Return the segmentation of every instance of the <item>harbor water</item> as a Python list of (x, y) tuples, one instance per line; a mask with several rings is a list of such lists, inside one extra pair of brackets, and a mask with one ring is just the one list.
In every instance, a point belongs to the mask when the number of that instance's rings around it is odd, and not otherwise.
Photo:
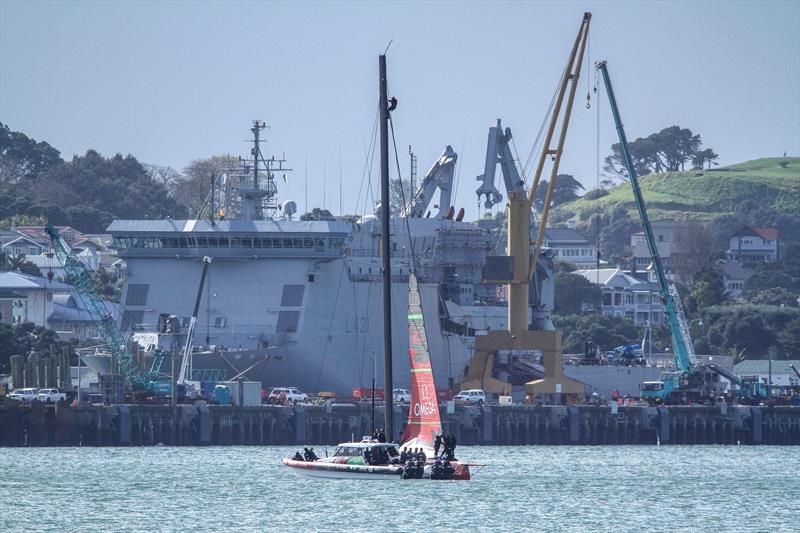
[[(233, 447), (222, 448), (174, 447), (122, 448), (5, 448), (0, 451), (0, 531), (272, 531), (506, 531), (797, 531), (800, 503), (800, 457), (795, 446), (593, 446), (458, 447), (460, 458), (488, 465), (468, 482), (416, 480), (382, 481), (299, 479), (280, 464), (281, 457), (293, 454), (297, 447)], [(321, 456), (326, 447), (315, 448)]]

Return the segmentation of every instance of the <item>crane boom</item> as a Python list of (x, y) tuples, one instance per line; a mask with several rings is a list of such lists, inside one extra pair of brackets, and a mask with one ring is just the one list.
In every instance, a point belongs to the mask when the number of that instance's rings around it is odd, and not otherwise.
[(191, 353), (191, 348), (195, 329), (204, 286), (208, 268), (213, 258), (206, 256), (202, 258), (203, 266), (195, 304), (193, 310), (189, 325), (181, 363), (181, 366), (177, 382), (178, 385), (184, 385), (187, 378)]
[(49, 224), (45, 227), (45, 232), (51, 240), (55, 252), (59, 260), (64, 267), (68, 280), (84, 305), (95, 324), (100, 337), (107, 346), (125, 380), (127, 386), (136, 389), (146, 388), (149, 383), (149, 377), (141, 371), (134, 357), (126, 348), (126, 343), (122, 333), (117, 326), (113, 316), (107, 309), (104, 303), (94, 289), (94, 284), (91, 274), (55, 227)]
[(666, 278), (639, 184), (635, 167), (632, 160), (629, 147), (605, 61), (601, 61), (596, 64), (596, 68), (601, 72), (609, 100), (620, 143), (621, 149), (635, 199), (636, 204), (642, 223), (646, 240), (657, 278), (660, 296), (665, 308), (673, 345), (676, 369), (680, 372), (690, 372), (693, 368), (693, 350), (687, 337), (688, 329), (685, 320), (681, 320), (682, 312)]

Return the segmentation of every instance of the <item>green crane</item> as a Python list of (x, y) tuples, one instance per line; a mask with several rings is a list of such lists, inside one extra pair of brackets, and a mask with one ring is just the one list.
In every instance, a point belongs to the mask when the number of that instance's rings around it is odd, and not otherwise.
[(674, 351), (676, 371), (663, 373), (659, 382), (645, 382), (642, 386), (642, 398), (668, 400), (671, 394), (688, 388), (696, 366), (696, 362), (688, 328), (677, 291), (667, 280), (657, 247), (639, 184), (636, 170), (632, 160), (629, 147), (605, 61), (600, 61), (595, 65), (602, 75), (620, 142), (621, 149), (638, 210), (640, 215), (646, 240), (650, 253), (658, 283), (660, 297), (664, 306)]
[(64, 267), (69, 282), (74, 288), (76, 293), (84, 305), (97, 328), (99, 335), (108, 348), (120, 372), (124, 377), (127, 388), (134, 390), (148, 389), (154, 380), (163, 359), (163, 354), (157, 354), (149, 372), (143, 372), (131, 352), (127, 350), (125, 338), (117, 326), (113, 316), (95, 290), (91, 273), (88, 269), (78, 258), (76, 254), (61, 235), (57, 228), (49, 224), (45, 227), (45, 232), (51, 240), (54, 251), (60, 262)]

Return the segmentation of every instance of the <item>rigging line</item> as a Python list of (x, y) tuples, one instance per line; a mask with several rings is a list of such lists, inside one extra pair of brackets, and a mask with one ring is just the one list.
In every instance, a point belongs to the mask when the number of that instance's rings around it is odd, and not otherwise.
[[(398, 153), (396, 145), (395, 133), (394, 131), (392, 118), (390, 113), (389, 117), (389, 121), (397, 169), (398, 181), (400, 186), (402, 205), (406, 205), (404, 189)], [(409, 221), (409, 217), (407, 215), (403, 217), (405, 223), (409, 245), (412, 271), (415, 275), (418, 273), (417, 269), (414, 245), (411, 234)]]
[(454, 189), (452, 195), (453, 202), (455, 202), (457, 197), (458, 188), (460, 181), (460, 177), (463, 166), (463, 152), (465, 145), (465, 133), (462, 138), (461, 149), (459, 153), (461, 155), (457, 161), (458, 169), (456, 175), (455, 182), (453, 188)]
[(325, 343), (321, 359), (317, 381), (317, 390), (319, 387), (320, 382), (328, 347), (330, 346), (332, 328), (337, 309), (337, 305), (346, 267), (344, 259), (342, 262), (342, 269), (340, 274), (339, 281), (331, 312)]
[[(369, 146), (366, 147), (365, 162), (356, 203), (356, 213), (359, 213), (359, 206), (362, 192), (364, 189), (364, 179), (367, 177), (368, 171), (371, 175), (371, 166), (374, 155), (374, 147), (379, 115), (377, 109), (373, 123), (373, 129)], [(367, 194), (365, 192), (365, 207), (362, 213), (366, 214), (366, 198)]]
[(542, 136), (549, 119), (560, 89), (561, 82), (567, 70), (566, 64), (559, 78), (555, 88), (550, 102), (541, 124), (535, 140), (522, 171), (523, 175), (527, 172), (534, 158), (537, 154), (539, 145), (541, 144), (543, 140)]

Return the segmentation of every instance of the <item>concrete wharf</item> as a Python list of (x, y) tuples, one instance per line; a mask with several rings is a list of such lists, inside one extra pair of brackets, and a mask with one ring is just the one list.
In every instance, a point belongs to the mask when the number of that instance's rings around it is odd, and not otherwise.
[[(372, 433), (372, 415), (369, 405), (337, 404), (326, 406), (257, 406), (247, 407), (208, 405), (89, 405), (73, 406), (65, 404), (47, 405), (36, 402), (32, 405), (0, 404), (0, 446), (147, 446), (161, 444), (183, 446), (212, 445), (330, 445)], [(587, 445), (642, 444), (685, 444), (800, 445), (800, 406), (677, 406), (647, 407), (620, 406), (614, 414), (609, 406), (547, 406), (511, 405), (456, 406), (454, 412), (448, 414), (442, 405), (443, 432), (455, 434), (460, 445)], [(401, 435), (407, 407), (397, 406), (395, 413), (395, 435)], [(376, 408), (375, 423), (379, 428), (383, 423), (383, 413)]]

